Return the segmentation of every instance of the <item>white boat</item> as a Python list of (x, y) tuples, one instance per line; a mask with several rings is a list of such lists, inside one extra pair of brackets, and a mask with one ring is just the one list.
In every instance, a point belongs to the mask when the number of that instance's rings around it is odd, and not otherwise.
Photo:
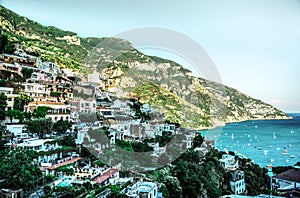
[(264, 155), (266, 156), (268, 152), (268, 150), (264, 150)]
[(255, 124), (255, 128), (258, 128), (257, 124), (256, 126)]
[(278, 150), (280, 150), (280, 148), (275, 148)]
[(284, 156), (288, 154), (288, 150), (285, 150), (282, 155), (284, 155)]
[(234, 134), (232, 132), (231, 137), (233, 140), (234, 138)]
[(290, 158), (295, 158), (295, 155), (291, 155)]
[(276, 139), (276, 135), (274, 131), (273, 136), (273, 138)]
[(274, 162), (274, 159), (270, 159), (270, 162)]
[(270, 148), (272, 148), (271, 144), (269, 147)]
[(286, 161), (287, 162), (289, 162), (288, 158)]

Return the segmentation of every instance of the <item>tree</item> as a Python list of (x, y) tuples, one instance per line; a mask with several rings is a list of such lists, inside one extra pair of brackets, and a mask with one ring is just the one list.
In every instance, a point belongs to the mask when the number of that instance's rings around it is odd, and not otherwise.
[(29, 122), (28, 122), (26, 127), (29, 132), (37, 134), (40, 138), (44, 138), (45, 133), (46, 134), (50, 134), (52, 130), (53, 124), (51, 119), (49, 118), (47, 119), (43, 119), (33, 120)]
[(0, 94), (0, 120), (5, 120), (5, 114), (6, 116), (5, 111), (5, 110), (7, 106), (7, 97), (2, 91)]
[(22, 73), (23, 74), (23, 78), (26, 79), (31, 78), (31, 76), (33, 72), (33, 70), (31, 69), (26, 68), (22, 68), (21, 74)]
[(203, 138), (200, 134), (197, 134), (193, 140), (193, 148), (201, 147), (202, 144), (204, 140), (204, 136)]
[(11, 110), (6, 111), (6, 116), (10, 118), (10, 122), (12, 123), (13, 119), (18, 119), (22, 116), (20, 116), (21, 112), (18, 110), (13, 109)]
[(48, 110), (52, 109), (51, 108), (47, 106), (38, 106), (34, 111), (34, 117), (37, 118), (45, 118)]
[(24, 106), (29, 104), (29, 102), (32, 102), (32, 98), (31, 98), (27, 95), (23, 93), (21, 93), (20, 97), (16, 97), (14, 100), (14, 104), (13, 109), (18, 110), (22, 112), (24, 111)]
[(53, 131), (55, 131), (60, 134), (64, 134), (67, 130), (68, 129), (71, 127), (71, 124), (67, 121), (60, 120), (58, 121), (55, 123), (54, 123), (53, 127)]
[(8, 141), (8, 138), (4, 137), (3, 136), (7, 133), (6, 126), (1, 124), (0, 125), (0, 150), (4, 150), (5, 146), (5, 145)]
[(16, 189), (24, 188), (26, 191), (31, 189), (36, 186), (38, 179), (43, 175), (38, 165), (34, 161), (37, 157), (37, 152), (32, 150), (25, 149), (20, 147), (16, 147), (15, 149), (11, 150), (5, 150), (0, 152), (1, 161), (0, 166), (0, 178), (5, 180), (5, 184), (7, 188)]

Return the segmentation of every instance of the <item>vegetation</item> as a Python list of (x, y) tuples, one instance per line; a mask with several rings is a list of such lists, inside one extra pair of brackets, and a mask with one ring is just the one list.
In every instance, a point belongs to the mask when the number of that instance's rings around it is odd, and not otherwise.
[(6, 116), (5, 110), (7, 106), (7, 99), (6, 95), (2, 92), (0, 94), (0, 121), (3, 120), (5, 120), (5, 114)]
[(45, 136), (45, 134), (50, 134), (52, 131), (53, 124), (50, 118), (46, 119), (41, 119), (33, 120), (27, 123), (27, 127), (26, 127), (28, 132), (32, 134), (36, 134), (40, 137), (38, 138), (44, 138)]
[(25, 111), (24, 110), (24, 106), (30, 104), (28, 103), (33, 101), (34, 100), (27, 95), (23, 93), (22, 94), (21, 92), (20, 97), (16, 97), (14, 100), (14, 104), (13, 109), (18, 110), (21, 112)]
[(37, 186), (38, 179), (42, 177), (42, 173), (35, 161), (37, 154), (35, 151), (25, 149), (18, 147), (12, 150), (8, 150), (0, 151), (1, 162), (0, 165), (0, 178), (5, 180), (4, 184), (6, 188), (19, 189), (24, 187), (24, 190), (28, 190), (32, 189)]

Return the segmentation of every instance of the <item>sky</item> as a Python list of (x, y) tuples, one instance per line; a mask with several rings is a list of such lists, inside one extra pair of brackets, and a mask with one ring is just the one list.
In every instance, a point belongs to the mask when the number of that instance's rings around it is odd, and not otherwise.
[[(44, 25), (49, 25), (74, 32), (83, 37), (93, 36), (98, 37), (113, 36), (122, 32), (138, 28), (149, 27), (166, 28), (183, 34), (199, 44), (212, 60), (221, 78), (222, 83), (237, 89), (246, 94), (259, 99), (287, 112), (300, 112), (300, 93), (299, 89), (300, 65), (300, 0), (208, 0), (191, 0), (187, 1), (157, 0), (146, 1), (142, 0), (88, 0), (84, 1), (64, 0), (0, 0), (0, 4), (19, 14), (27, 17)], [(141, 48), (140, 50), (145, 53), (159, 56), (177, 61), (193, 71), (193, 65), (179, 55), (166, 50), (155, 48)]]

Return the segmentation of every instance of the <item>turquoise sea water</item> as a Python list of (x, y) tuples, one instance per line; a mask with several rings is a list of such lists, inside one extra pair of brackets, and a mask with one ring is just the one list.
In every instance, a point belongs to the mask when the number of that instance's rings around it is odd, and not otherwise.
[(219, 150), (226, 151), (226, 150), (233, 151), (242, 157), (246, 157), (252, 159), (257, 164), (263, 167), (270, 164), (274, 166), (286, 166), (293, 165), (300, 161), (300, 114), (288, 114), (294, 118), (291, 120), (277, 120), (255, 121), (250, 121), (228, 124), (224, 127), (220, 127), (215, 129), (202, 131), (202, 134), (208, 138), (216, 140), (215, 145)]

